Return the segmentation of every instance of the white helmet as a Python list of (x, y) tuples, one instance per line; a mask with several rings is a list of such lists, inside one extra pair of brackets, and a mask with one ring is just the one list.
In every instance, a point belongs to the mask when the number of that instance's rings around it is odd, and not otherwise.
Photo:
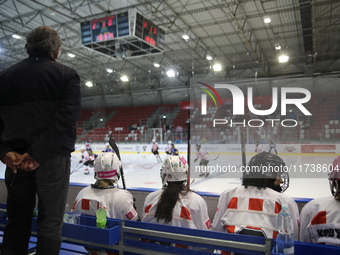
[(106, 152), (106, 153), (100, 153), (94, 162), (95, 178), (95, 179), (100, 180), (112, 180), (117, 181), (119, 180), (119, 176), (118, 172), (119, 172), (121, 166), (121, 162), (118, 157), (115, 153)]
[(155, 139), (152, 139), (152, 142), (155, 142)]
[(110, 146), (110, 144), (108, 143), (104, 144), (107, 146)]
[(184, 157), (180, 156), (170, 156), (165, 159), (161, 171), (162, 183), (167, 182), (172, 182), (185, 181), (187, 180), (188, 172), (188, 165)]
[(171, 144), (173, 142), (169, 141), (168, 140), (168, 144)]
[(83, 146), (79, 149), (81, 150), (85, 150), (85, 146)]

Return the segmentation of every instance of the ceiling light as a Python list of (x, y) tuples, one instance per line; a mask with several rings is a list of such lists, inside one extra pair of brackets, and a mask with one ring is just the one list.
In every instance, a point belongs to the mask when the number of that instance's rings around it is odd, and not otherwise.
[(108, 68), (105, 70), (109, 73), (112, 73), (114, 71), (112, 69)]
[(68, 53), (68, 56), (72, 58), (76, 57), (75, 56), (74, 54), (70, 53)]
[(160, 64), (159, 64), (155, 62), (153, 63), (154, 67), (158, 68), (159, 66), (160, 68)]
[(207, 55), (206, 57), (208, 61), (209, 59), (209, 61), (213, 59), (211, 55)]
[(276, 50), (280, 50), (281, 48), (280, 44), (275, 44), (275, 48)]
[(266, 23), (267, 24), (271, 22), (271, 19), (269, 17), (265, 17), (267, 18), (264, 18), (264, 23)]
[(88, 87), (93, 87), (93, 83), (89, 81), (84, 84)]
[(167, 70), (167, 76), (170, 77), (175, 77), (175, 72), (173, 70), (169, 70), (168, 72)]
[(221, 64), (217, 63), (213, 65), (214, 72), (215, 70), (217, 72), (222, 70), (222, 68)]
[(20, 36), (15, 34), (11, 36), (16, 39), (20, 39), (22, 37)]
[(123, 75), (120, 79), (124, 82), (130, 81), (129, 80), (127, 76)]
[(282, 63), (288, 62), (289, 58), (290, 57), (286, 55), (282, 55), (278, 57), (279, 62)]
[(189, 40), (190, 38), (187, 34), (183, 34), (185, 35), (182, 35), (182, 38), (185, 40)]

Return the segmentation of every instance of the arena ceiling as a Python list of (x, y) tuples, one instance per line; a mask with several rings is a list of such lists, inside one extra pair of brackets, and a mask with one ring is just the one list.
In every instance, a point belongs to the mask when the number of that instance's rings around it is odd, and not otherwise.
[[(81, 86), (83, 102), (83, 108), (94, 108), (173, 103), (188, 99), (191, 79), (222, 78), (227, 80), (281, 77), (286, 76), (305, 76), (309, 77), (328, 74), (336, 75), (340, 68), (340, 2), (336, 0), (164, 0), (143, 1), (139, 0), (105, 0), (29, 0), (2, 0), (0, 4), (0, 71), (27, 57), (24, 47), (27, 34), (38, 26), (45, 25), (53, 27), (60, 34), (63, 45), (59, 61), (77, 70), (81, 78)], [(165, 31), (164, 49), (161, 53), (122, 58), (105, 55), (83, 46), (81, 40), (80, 23), (132, 10), (135, 10)], [(278, 56), (283, 53), (289, 56), (288, 63), (279, 63)], [(222, 65), (221, 72), (215, 72), (212, 67), (216, 61)], [(176, 77), (170, 78), (165, 73), (170, 69), (174, 69)], [(123, 74), (129, 78), (129, 82), (123, 82), (119, 79)], [(84, 84), (88, 81), (92, 81), (94, 86), (90, 88)], [(264, 18), (271, 18), (271, 23), (265, 23)], [(21, 39), (12, 38), (14, 34), (21, 36)], [(190, 39), (182, 39), (184, 34), (188, 35)], [(75, 54), (74, 58), (69, 58), (68, 53)], [(154, 67), (154, 62), (160, 63), (160, 67)], [(107, 73), (107, 68), (113, 69), (112, 73)], [(207, 55), (212, 56), (212, 60), (206, 59)]]

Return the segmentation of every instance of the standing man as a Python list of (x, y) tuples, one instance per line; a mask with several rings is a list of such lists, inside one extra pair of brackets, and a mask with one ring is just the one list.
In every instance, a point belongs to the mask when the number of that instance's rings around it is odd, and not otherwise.
[(60, 52), (61, 42), (59, 35), (53, 28), (46, 26), (41, 26), (29, 33), (25, 47), (29, 57), (5, 70), (0, 73), (0, 158), (6, 165), (5, 181), (7, 189), (7, 207), (8, 223), (5, 228), (1, 254), (27, 254), (28, 244), (31, 232), (31, 223), (37, 195), (39, 212), (36, 255), (58, 255), (61, 243), (61, 230), (69, 183), (70, 165), (70, 156), (74, 149), (76, 134), (75, 127), (80, 116), (81, 108), (80, 80), (76, 71), (62, 64), (56, 62)]

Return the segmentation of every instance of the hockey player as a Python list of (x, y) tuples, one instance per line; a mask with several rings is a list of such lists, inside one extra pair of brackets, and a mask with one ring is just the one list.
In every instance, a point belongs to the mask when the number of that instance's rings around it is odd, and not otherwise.
[(89, 137), (87, 141), (85, 143), (85, 148), (86, 150), (91, 149), (92, 149), (91, 144), (92, 141), (90, 137)]
[(165, 152), (167, 155), (171, 155), (171, 146), (172, 142), (170, 141), (168, 141), (168, 143), (165, 149)]
[[(83, 189), (78, 194), (70, 213), (82, 213), (80, 214), (95, 216), (100, 203), (107, 211), (107, 218), (114, 218), (122, 220), (127, 220), (138, 221), (138, 215), (134, 207), (134, 203), (133, 198), (130, 192), (115, 187), (115, 184), (119, 181), (119, 176), (118, 172), (121, 166), (121, 162), (115, 153), (107, 152), (109, 153), (100, 153), (94, 163), (95, 176), (96, 182)], [(104, 255), (111, 254), (116, 254), (116, 253), (87, 249), (90, 254)]]
[(200, 144), (196, 144), (196, 159), (194, 159), (194, 162), (196, 162), (199, 160), (200, 160), (199, 165), (200, 166), (200, 170), (201, 174), (198, 176), (202, 177), (204, 176), (206, 177), (210, 174), (207, 166), (209, 162), (209, 155), (207, 151), (206, 153), (206, 150), (202, 148)]
[(258, 153), (264, 152), (265, 150), (263, 146), (259, 144), (258, 140), (255, 144), (255, 152)]
[(106, 143), (106, 147), (105, 151), (102, 152), (114, 152), (111, 148), (109, 143)]
[(179, 151), (178, 150), (173, 143), (172, 145), (171, 143), (171, 155), (174, 156), (178, 156), (179, 155)]
[(328, 197), (315, 199), (306, 204), (302, 209), (300, 216), (300, 241), (305, 242), (320, 243), (340, 246), (340, 168), (340, 156), (338, 156), (330, 167), (329, 172), (329, 177), (328, 177), (332, 195)]
[(162, 160), (161, 159), (158, 151), (159, 147), (154, 138), (152, 141), (151, 148), (151, 152), (155, 155), (158, 162), (162, 162)]
[(82, 162), (84, 166), (84, 174), (87, 175), (91, 172), (89, 172), (89, 167), (93, 168), (93, 164), (96, 155), (93, 155), (92, 150), (90, 149), (85, 150), (85, 147), (83, 147), (81, 148), (82, 156), (82, 160), (79, 162)]
[(185, 184), (187, 180), (188, 172), (188, 165), (186, 161), (183, 157), (175, 156), (169, 156), (164, 161), (161, 172), (162, 183), (167, 183), (167, 187), (161, 190), (158, 190), (149, 194), (146, 198), (144, 203), (142, 220), (143, 222), (163, 224), (173, 226), (177, 226), (195, 229), (210, 230), (211, 226), (208, 214), (208, 208), (204, 199), (196, 193), (190, 190), (188, 191)]
[[(271, 168), (280, 169), (284, 169), (285, 164), (283, 160), (276, 155), (267, 152), (263, 152), (253, 156), (248, 165), (248, 171), (243, 171), (243, 185), (239, 187), (230, 189), (223, 192), (219, 198), (218, 205), (212, 225), (212, 230), (214, 231), (265, 237), (275, 239), (278, 233), (276, 228), (277, 220), (277, 216), (281, 210), (282, 204), (287, 204), (289, 212), (292, 216), (294, 223), (294, 230), (293, 235), (295, 240), (298, 240), (299, 226), (298, 228), (299, 213), (297, 205), (293, 199), (281, 193), (285, 191), (289, 185), (289, 177), (287, 173), (280, 173), (280, 171), (265, 171)], [(223, 254), (229, 254), (224, 252)]]
[(274, 144), (272, 140), (270, 140), (269, 147), (270, 147), (269, 152), (271, 153), (272, 148), (275, 152), (277, 156), (276, 144)]

